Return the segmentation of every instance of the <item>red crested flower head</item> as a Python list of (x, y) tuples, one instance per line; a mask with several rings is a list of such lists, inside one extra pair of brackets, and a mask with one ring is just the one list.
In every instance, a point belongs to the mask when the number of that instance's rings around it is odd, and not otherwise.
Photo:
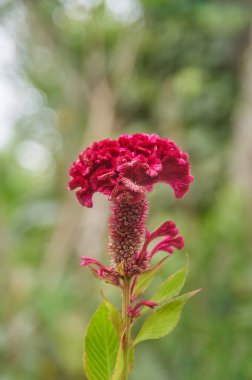
[(194, 179), (190, 173), (190, 166), (188, 160), (188, 155), (181, 150), (175, 143), (165, 138), (161, 138), (155, 134), (144, 134), (140, 133), (132, 135), (123, 135), (117, 140), (105, 139), (99, 142), (96, 142), (86, 149), (79, 155), (79, 159), (73, 163), (69, 173), (72, 178), (68, 185), (70, 190), (79, 189), (76, 193), (77, 198), (82, 205), (88, 207), (92, 207), (92, 197), (95, 192), (99, 192), (108, 196), (111, 201), (124, 201), (129, 204), (134, 204), (139, 202), (144, 199), (146, 190), (150, 191), (155, 183), (164, 182), (170, 185), (173, 189), (176, 197), (180, 198), (188, 191), (190, 182)]

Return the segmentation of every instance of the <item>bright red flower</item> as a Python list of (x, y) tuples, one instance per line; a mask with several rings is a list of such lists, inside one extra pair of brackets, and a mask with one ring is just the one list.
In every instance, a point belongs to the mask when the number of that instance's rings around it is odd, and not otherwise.
[[(182, 249), (184, 244), (183, 237), (178, 235), (178, 230), (172, 221), (166, 222), (151, 234), (146, 229), (146, 221), (148, 209), (148, 202), (146, 198), (146, 191), (150, 191), (155, 183), (160, 182), (168, 183), (173, 189), (177, 198), (182, 197), (189, 188), (189, 184), (194, 179), (190, 174), (190, 167), (187, 154), (183, 152), (175, 143), (165, 138), (161, 139), (157, 134), (136, 134), (134, 135), (123, 135), (117, 140), (106, 139), (95, 143), (81, 153), (78, 160), (74, 162), (70, 170), (72, 179), (69, 183), (69, 190), (80, 188), (75, 195), (83, 206), (92, 207), (92, 197), (95, 192), (100, 192), (108, 196), (112, 202), (109, 233), (109, 249), (112, 265), (108, 268), (91, 258), (83, 257), (82, 266), (88, 266), (96, 277), (103, 279), (107, 282), (120, 286), (120, 277), (125, 275), (129, 277), (142, 273), (149, 268), (151, 259), (159, 251), (167, 252), (166, 258), (173, 252), (174, 248)], [(148, 249), (149, 243), (158, 237), (164, 237), (152, 249)], [(138, 313), (140, 309), (134, 309), (133, 314)]]
[(188, 155), (181, 150), (175, 143), (165, 138), (161, 138), (155, 134), (136, 134), (134, 135), (123, 135), (117, 140), (106, 139), (95, 143), (86, 149), (79, 155), (79, 159), (73, 163), (69, 173), (73, 179), (69, 182), (69, 190), (80, 188), (76, 194), (79, 201), (83, 206), (92, 207), (92, 197), (95, 192), (100, 192), (109, 196), (109, 199), (114, 201), (123, 200), (127, 203), (134, 204), (144, 199), (146, 190), (150, 191), (154, 183), (163, 182), (168, 183), (173, 189), (177, 198), (181, 197), (188, 191), (190, 182), (194, 179), (190, 173), (190, 166), (188, 160)]

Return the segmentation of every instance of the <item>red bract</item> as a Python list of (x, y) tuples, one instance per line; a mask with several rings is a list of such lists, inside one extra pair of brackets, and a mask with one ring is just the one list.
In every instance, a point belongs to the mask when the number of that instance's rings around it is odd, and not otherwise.
[(73, 179), (69, 182), (69, 190), (80, 188), (76, 193), (77, 198), (82, 205), (88, 207), (92, 207), (92, 197), (95, 192), (99, 192), (109, 196), (110, 201), (123, 200), (130, 204), (134, 204), (140, 201), (144, 198), (146, 190), (150, 191), (153, 184), (160, 182), (168, 183), (173, 189), (177, 198), (181, 197), (188, 191), (190, 182), (194, 179), (190, 174), (190, 167), (188, 161), (188, 155), (181, 150), (175, 143), (165, 138), (161, 138), (155, 134), (136, 134), (134, 135), (123, 135), (117, 140), (106, 139), (95, 143), (81, 153), (78, 160), (73, 163), (69, 173)]

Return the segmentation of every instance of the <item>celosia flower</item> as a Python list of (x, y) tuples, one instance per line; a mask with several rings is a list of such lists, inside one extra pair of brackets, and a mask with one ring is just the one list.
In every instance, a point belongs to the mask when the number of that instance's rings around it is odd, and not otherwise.
[(135, 203), (143, 199), (146, 190), (151, 190), (153, 184), (160, 182), (168, 183), (173, 189), (177, 198), (181, 197), (188, 191), (190, 182), (194, 179), (189, 173), (190, 169), (188, 161), (188, 155), (182, 151), (175, 143), (165, 138), (161, 138), (155, 134), (137, 134), (133, 135), (123, 135), (117, 140), (106, 139), (95, 143), (81, 153), (78, 160), (72, 164), (69, 174), (73, 177), (69, 184), (69, 190), (80, 188), (76, 193), (77, 198), (81, 204), (88, 207), (92, 207), (92, 197), (95, 192), (100, 192), (108, 196), (112, 200), (118, 200), (123, 198), (129, 203)]
[[(70, 170), (72, 179), (69, 183), (69, 190), (80, 188), (75, 194), (82, 206), (93, 207), (92, 196), (96, 191), (107, 195), (112, 203), (109, 238), (109, 249), (112, 262), (112, 268), (103, 267), (99, 262), (94, 263), (85, 257), (82, 265), (88, 265), (94, 274), (108, 282), (113, 282), (117, 285), (121, 284), (118, 276), (132, 276), (140, 273), (147, 269), (152, 256), (158, 251), (163, 251), (171, 254), (174, 248), (182, 249), (184, 243), (182, 236), (177, 236), (178, 230), (173, 222), (166, 222), (152, 234), (147, 233), (144, 245), (141, 249), (145, 233), (145, 226), (148, 208), (148, 202), (146, 198), (146, 192), (151, 191), (154, 184), (160, 182), (168, 183), (173, 189), (177, 198), (181, 197), (189, 190), (189, 185), (193, 178), (190, 174), (190, 168), (187, 155), (173, 142), (165, 138), (161, 139), (158, 135), (137, 134), (133, 135), (123, 135), (117, 140), (106, 139), (95, 143), (80, 154), (78, 161), (74, 162)], [(149, 251), (147, 250), (149, 242), (160, 236), (165, 238)], [(92, 265), (96, 265), (100, 269), (95, 269)]]

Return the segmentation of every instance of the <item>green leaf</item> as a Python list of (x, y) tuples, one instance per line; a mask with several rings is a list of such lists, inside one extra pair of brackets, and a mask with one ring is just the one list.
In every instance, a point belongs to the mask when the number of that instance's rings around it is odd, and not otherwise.
[(188, 270), (188, 266), (186, 266), (172, 275), (166, 280), (162, 283), (155, 294), (150, 300), (154, 302), (161, 303), (163, 303), (167, 301), (171, 298), (175, 296), (180, 292), (184, 285), (187, 276)]
[[(123, 370), (124, 362), (123, 352), (122, 345), (120, 345), (117, 355), (115, 367), (113, 375), (111, 380), (119, 380), (121, 376)], [(129, 354), (129, 371), (132, 369), (134, 360), (134, 348), (133, 345), (130, 349)]]
[(133, 345), (130, 349), (129, 356), (129, 371), (131, 371), (133, 367), (134, 362), (135, 352), (134, 346)]
[(189, 298), (196, 294), (200, 290), (196, 290), (185, 294), (166, 304), (156, 311), (149, 317), (145, 321), (136, 338), (134, 342), (134, 345), (146, 340), (157, 339), (165, 336), (169, 334), (176, 326), (180, 318), (181, 312), (183, 307)]
[(117, 308), (106, 299), (104, 295), (103, 296), (105, 305), (107, 309), (108, 315), (114, 326), (119, 336), (120, 338), (123, 330), (123, 323), (121, 314)]
[(166, 258), (162, 260), (157, 264), (150, 270), (146, 272), (143, 275), (139, 275), (135, 284), (132, 296), (135, 299), (141, 296), (147, 288), (148, 288), (155, 276), (159, 271), (161, 269)]
[(89, 380), (111, 380), (111, 379), (115, 365), (117, 353), (119, 348), (120, 340), (109, 313), (108, 308), (105, 303), (102, 303), (90, 321), (84, 341), (85, 346), (84, 353), (84, 366), (86, 374)]
[(123, 353), (122, 344), (120, 344), (117, 355), (116, 360), (114, 371), (113, 375), (111, 380), (119, 380), (122, 372), (123, 370), (124, 362)]

